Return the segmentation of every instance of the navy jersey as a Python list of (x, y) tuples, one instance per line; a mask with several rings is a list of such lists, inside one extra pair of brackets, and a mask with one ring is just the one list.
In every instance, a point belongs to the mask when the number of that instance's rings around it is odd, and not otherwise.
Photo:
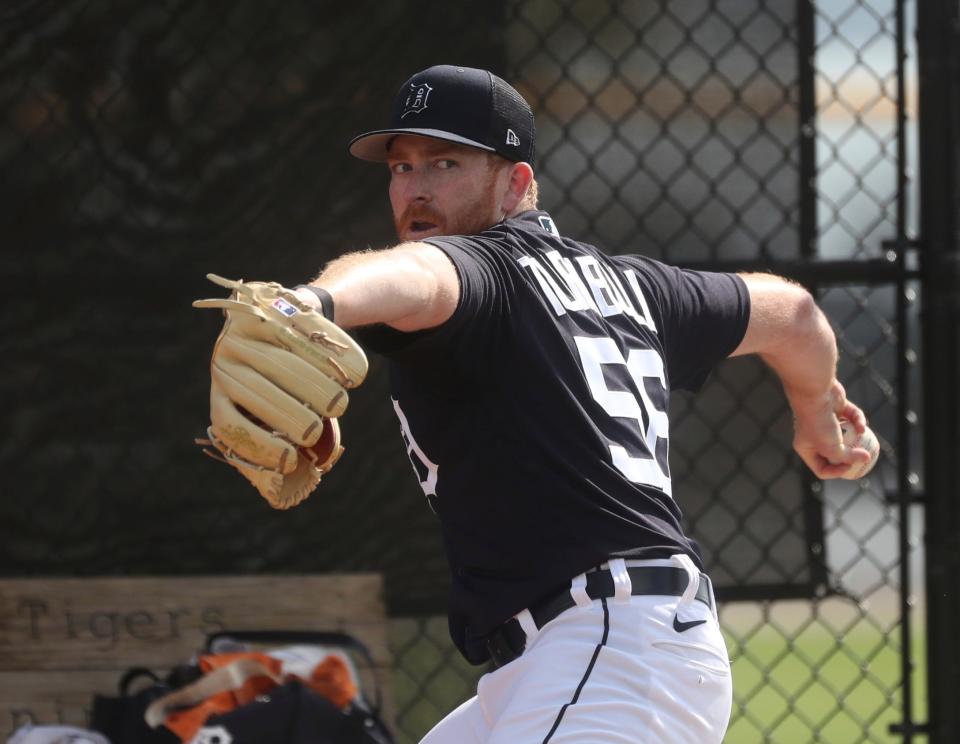
[(450, 627), (455, 644), (476, 664), (487, 658), (482, 642), (491, 630), (522, 609), (568, 585), (570, 578), (612, 557), (659, 558), (683, 551), (703, 566), (695, 545), (682, 532), (680, 513), (672, 497), (668, 458), (668, 397), (671, 389), (698, 389), (709, 373), (742, 339), (749, 318), (749, 297), (743, 281), (736, 275), (686, 271), (638, 256), (609, 257), (591, 246), (560, 236), (546, 212), (527, 212), (476, 235), (427, 239), (447, 254), (458, 271), (461, 297), (452, 318), (438, 328), (406, 334), (383, 326), (363, 330), (361, 340), (390, 359), (394, 405), (414, 470), (430, 505), (440, 520), (451, 570)]

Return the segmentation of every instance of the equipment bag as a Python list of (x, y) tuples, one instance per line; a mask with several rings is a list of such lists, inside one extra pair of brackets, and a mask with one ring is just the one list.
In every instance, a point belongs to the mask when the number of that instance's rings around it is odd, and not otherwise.
[(304, 631), (233, 631), (227, 630), (208, 636), (207, 653), (234, 652), (259, 647), (292, 646), (296, 645), (317, 646), (358, 657), (370, 671), (372, 678), (372, 689), (369, 697), (358, 683), (358, 694), (344, 707), (339, 707), (323, 696), (296, 680), (289, 681), (259, 696), (253, 701), (224, 714), (210, 717), (192, 740), (198, 744), (271, 744), (278, 742), (325, 744), (393, 744), (393, 737), (382, 719), (382, 693), (374, 662), (367, 647), (352, 635), (338, 632)]

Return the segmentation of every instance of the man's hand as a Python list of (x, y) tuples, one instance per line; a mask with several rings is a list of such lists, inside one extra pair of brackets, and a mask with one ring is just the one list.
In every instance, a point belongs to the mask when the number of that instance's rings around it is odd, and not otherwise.
[(844, 388), (836, 379), (837, 350), (835, 336), (826, 317), (816, 304), (812, 296), (801, 286), (770, 274), (741, 274), (750, 294), (751, 312), (748, 327), (743, 339), (733, 355), (758, 354), (779, 377), (794, 415), (794, 448), (804, 462), (819, 479), (850, 477), (847, 473), (860, 471), (850, 466), (868, 463), (872, 459), (869, 451), (844, 445), (839, 418), (848, 420), (859, 436), (868, 426), (863, 411), (847, 399)]
[(848, 447), (843, 442), (839, 418), (845, 418), (860, 435), (867, 427), (866, 418), (862, 410), (847, 399), (844, 387), (835, 380), (826, 394), (809, 399), (796, 395), (788, 396), (794, 413), (794, 449), (805, 463), (818, 478), (825, 479), (842, 478), (850, 469), (851, 465), (866, 463), (871, 460), (871, 453), (861, 447)]

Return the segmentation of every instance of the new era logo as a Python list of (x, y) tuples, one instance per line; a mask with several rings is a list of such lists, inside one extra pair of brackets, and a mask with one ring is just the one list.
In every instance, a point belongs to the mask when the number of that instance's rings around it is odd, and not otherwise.
[(511, 129), (507, 129), (506, 138), (506, 144), (519, 147), (521, 142), (515, 132)]

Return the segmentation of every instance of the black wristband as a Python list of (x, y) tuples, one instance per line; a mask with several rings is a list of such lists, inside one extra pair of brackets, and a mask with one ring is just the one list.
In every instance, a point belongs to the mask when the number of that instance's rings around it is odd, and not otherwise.
[(320, 303), (320, 309), (324, 317), (334, 323), (334, 303), (332, 297), (329, 292), (322, 288), (316, 286), (300, 284), (294, 287), (294, 289), (306, 289), (312, 292), (318, 299)]

